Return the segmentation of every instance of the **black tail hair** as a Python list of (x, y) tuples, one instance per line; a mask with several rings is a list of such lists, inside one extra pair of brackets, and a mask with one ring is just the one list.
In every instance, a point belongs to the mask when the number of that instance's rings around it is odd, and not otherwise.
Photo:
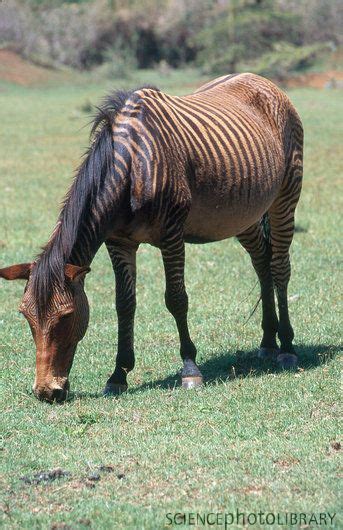
[[(270, 261), (272, 256), (271, 234), (269, 217), (268, 212), (265, 212), (260, 221), (260, 223), (262, 227), (263, 236), (266, 242), (268, 257)], [(247, 323), (250, 319), (255, 313), (262, 299), (261, 293), (258, 299), (253, 308), (248, 318), (245, 323)], [(254, 288), (257, 285), (255, 284)]]
[(262, 217), (260, 222), (261, 222), (263, 234), (267, 247), (267, 248), (269, 259), (271, 259), (272, 252), (271, 239), (271, 233), (269, 215), (267, 211)]

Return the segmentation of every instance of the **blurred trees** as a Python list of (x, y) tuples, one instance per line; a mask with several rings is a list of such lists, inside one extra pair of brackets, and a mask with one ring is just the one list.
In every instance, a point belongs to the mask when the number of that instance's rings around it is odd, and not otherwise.
[(152, 67), (162, 61), (174, 67), (189, 63), (197, 64), (203, 71), (217, 73), (248, 69), (268, 75), (284, 76), (288, 71), (299, 69), (311, 65), (323, 47), (334, 49), (342, 44), (343, 4), (341, 0), (98, 0), (64, 1), (60, 0), (7, 0), (0, 4), (0, 37), (2, 45), (12, 46), (23, 55), (40, 63), (55, 65), (67, 65), (80, 69), (88, 69), (107, 62), (113, 74), (123, 75), (126, 69)]
[(276, 6), (276, 2), (271, 0), (259, 0), (255, 1), (231, 0), (231, 2), (222, 2), (211, 12), (211, 16), (207, 19), (205, 27), (199, 32), (196, 38), (197, 45), (200, 50), (197, 57), (199, 64), (203, 65), (210, 71), (219, 72), (226, 68), (231, 71), (236, 71), (240, 61), (248, 61), (256, 58), (268, 51), (272, 50), (275, 43), (285, 39), (298, 45), (301, 43), (297, 21), (297, 15), (280, 9)]

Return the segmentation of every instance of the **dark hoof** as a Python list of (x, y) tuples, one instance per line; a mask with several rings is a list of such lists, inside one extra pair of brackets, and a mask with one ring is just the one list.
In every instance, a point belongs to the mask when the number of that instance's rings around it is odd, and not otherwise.
[(257, 354), (258, 358), (263, 359), (271, 359), (276, 357), (280, 352), (281, 351), (277, 348), (269, 347), (260, 347)]
[(298, 357), (294, 354), (282, 353), (277, 356), (277, 362), (281, 368), (285, 369), (289, 369), (294, 368), (297, 366)]
[(190, 376), (182, 377), (182, 388), (189, 389), (198, 387), (202, 385), (203, 383), (203, 379), (201, 375), (199, 376)]
[(103, 392), (104, 397), (105, 396), (118, 396), (127, 391), (128, 387), (127, 385), (121, 384), (115, 384), (111, 383), (106, 385)]

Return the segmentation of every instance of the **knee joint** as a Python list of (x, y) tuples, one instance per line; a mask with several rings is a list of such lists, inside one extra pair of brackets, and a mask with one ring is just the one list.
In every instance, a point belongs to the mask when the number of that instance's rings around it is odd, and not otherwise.
[(186, 292), (184, 289), (179, 291), (173, 290), (167, 290), (165, 293), (165, 301), (167, 309), (173, 314), (181, 312), (186, 312), (188, 308), (188, 297)]

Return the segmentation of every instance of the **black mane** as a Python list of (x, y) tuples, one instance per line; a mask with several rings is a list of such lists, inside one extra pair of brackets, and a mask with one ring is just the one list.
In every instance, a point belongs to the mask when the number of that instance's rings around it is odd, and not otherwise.
[(32, 274), (32, 285), (40, 319), (46, 314), (54, 289), (65, 285), (64, 267), (70, 258), (74, 246), (77, 240), (80, 228), (88, 217), (95, 200), (99, 193), (103, 188), (106, 177), (114, 171), (112, 129), (116, 117), (135, 90), (128, 91), (119, 90), (112, 93), (103, 99), (92, 122), (90, 137), (92, 143), (85, 153), (84, 158), (76, 173), (71, 186), (63, 202), (56, 226), (49, 241), (43, 248), (41, 253), (37, 257)]

